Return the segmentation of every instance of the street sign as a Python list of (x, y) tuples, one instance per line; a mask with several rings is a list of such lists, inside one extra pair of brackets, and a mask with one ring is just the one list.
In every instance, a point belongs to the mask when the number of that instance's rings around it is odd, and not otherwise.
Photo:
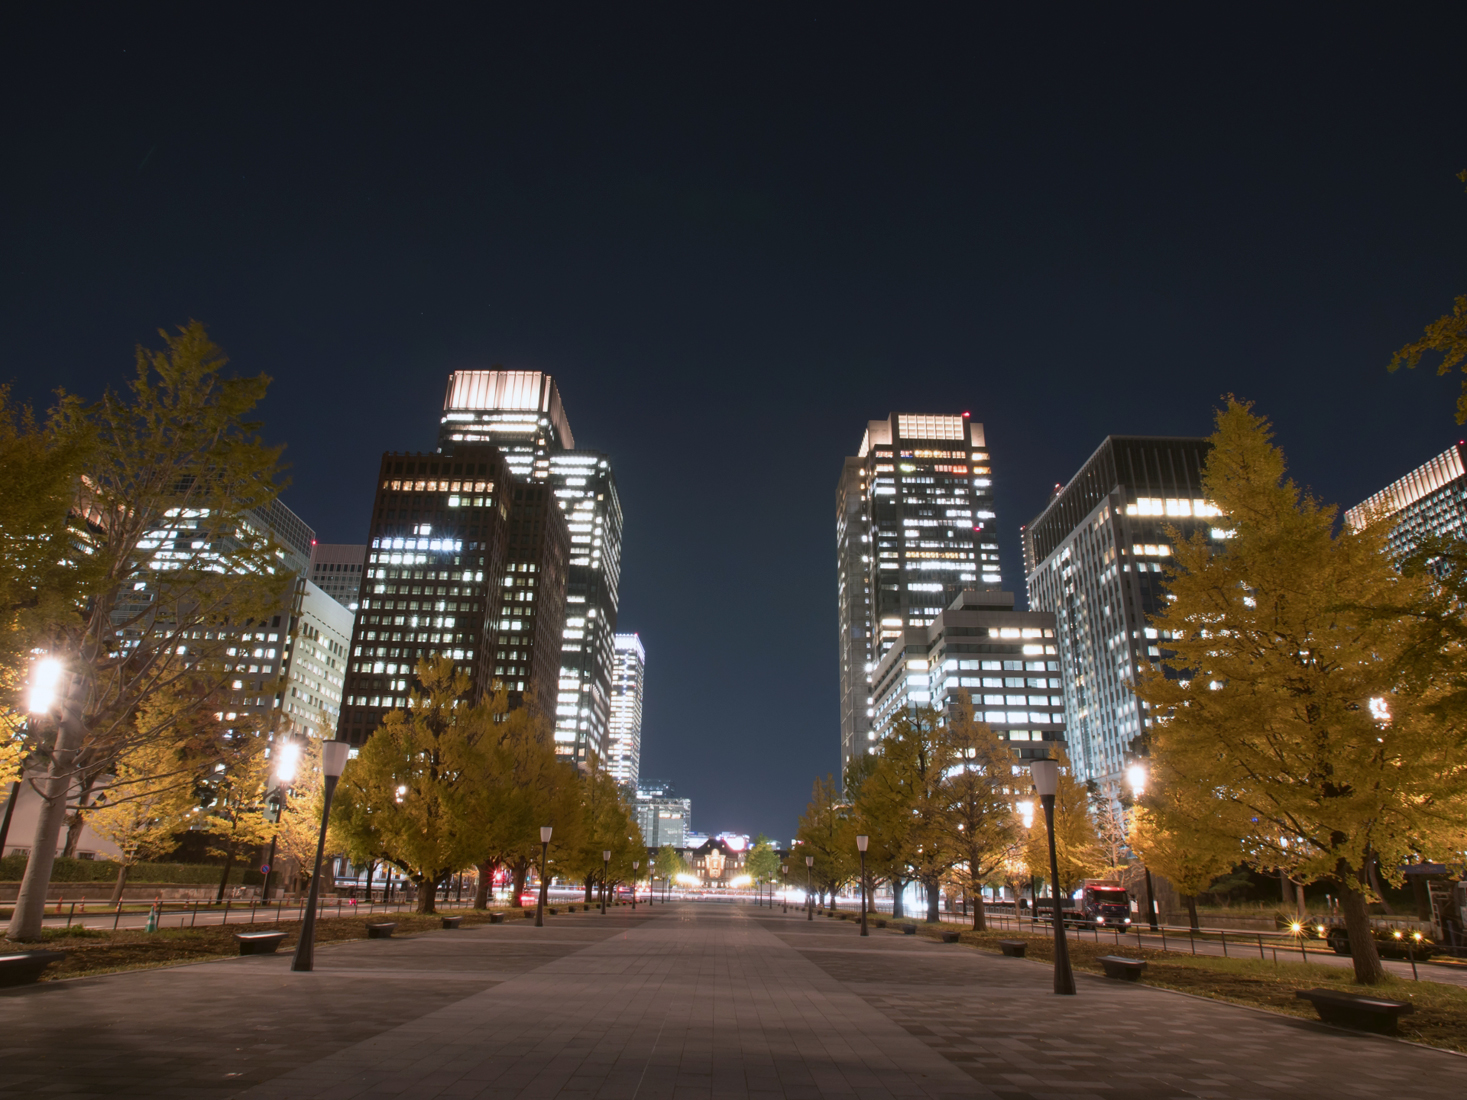
[(270, 865), (267, 863), (261, 865), (260, 870), (260, 874), (268, 874), (270, 871)]

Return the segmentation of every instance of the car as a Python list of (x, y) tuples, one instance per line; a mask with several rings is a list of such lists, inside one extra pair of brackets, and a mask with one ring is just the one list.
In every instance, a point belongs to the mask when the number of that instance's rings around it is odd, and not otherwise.
[(538, 903), (538, 894), (527, 891), (520, 895), (519, 900), (520, 906), (526, 908), (534, 908)]
[[(1383, 957), (1399, 959), (1413, 958), (1418, 960), (1429, 958), (1436, 950), (1435, 944), (1418, 931), (1376, 928), (1374, 934), (1378, 952)], [(1337, 955), (1350, 955), (1351, 951), (1348, 931), (1342, 923), (1329, 926), (1325, 936), (1327, 944)]]

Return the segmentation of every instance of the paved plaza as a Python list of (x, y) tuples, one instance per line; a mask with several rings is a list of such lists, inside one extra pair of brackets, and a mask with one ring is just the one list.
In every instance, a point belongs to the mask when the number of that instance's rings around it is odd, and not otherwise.
[(691, 903), (556, 916), (539, 930), (527, 921), (382, 941), (357, 941), (318, 948), (315, 974), (291, 974), (288, 956), (249, 958), (52, 983), (0, 993), (0, 1096), (424, 1100), (431, 1098), (641, 1100), (958, 1098), (1158, 1100), (1175, 1097), (1390, 1097), (1395, 1100), (1467, 1094), (1467, 1057), (1081, 974), (1076, 998), (1053, 997), (1049, 966), (883, 931), (862, 941), (855, 926), (732, 904)]

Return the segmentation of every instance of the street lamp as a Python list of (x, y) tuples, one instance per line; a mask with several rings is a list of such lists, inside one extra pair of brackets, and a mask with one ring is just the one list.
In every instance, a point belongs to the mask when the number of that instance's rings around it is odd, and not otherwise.
[(637, 903), (638, 871), (640, 864), (640, 860), (634, 860), (632, 863), (634, 873), (632, 884), (632, 910), (635, 911)]
[(867, 917), (866, 853), (870, 839), (864, 833), (856, 836), (856, 842), (860, 856), (861, 876), (861, 936), (868, 936)]
[(788, 914), (788, 885), (787, 881), (789, 868), (787, 863), (781, 865), (782, 887), (782, 895), (783, 913)]
[(33, 714), (49, 714), (56, 705), (59, 686), (64, 666), (59, 658), (47, 656), (39, 659), (32, 665), (27, 705), (28, 711)]
[(321, 764), (324, 780), (322, 816), (307, 909), (292, 966), (292, 971), (311, 971), (313, 966), (314, 929), (328, 819), (334, 790), (347, 762), (350, 747), (345, 741), (333, 740), (322, 743)]
[(807, 921), (813, 921), (813, 911), (814, 913), (811, 877), (814, 860), (814, 855), (805, 855), (805, 861), (807, 868)]
[(601, 886), (601, 912), (603, 916), (606, 912), (607, 900), (607, 892), (609, 873), (609, 863), (611, 856), (611, 850), (603, 850), (603, 876)]
[(269, 852), (262, 871), (264, 878), (261, 899), (263, 903), (268, 903), (270, 896), (270, 875), (275, 862), (280, 821), (288, 798), (289, 788), (295, 777), (301, 751), (299, 743), (293, 740), (282, 740), (279, 745), (275, 771), (276, 786), (267, 797), (266, 818), (278, 826), (272, 833)]
[(1032, 760), (1030, 764), (1031, 775), (1045, 812), (1050, 862), (1053, 909), (1053, 926), (1055, 950), (1054, 989), (1055, 994), (1074, 995), (1076, 991), (1068, 950), (1062, 915), (1054, 827), (1055, 799), (1058, 784), (1059, 766), (1057, 761), (1048, 758)]
[[(1137, 762), (1130, 765), (1126, 770), (1126, 777), (1133, 796), (1133, 807), (1143, 795), (1147, 779), (1147, 771), (1143, 764)], [(1158, 917), (1154, 900), (1152, 876), (1148, 865), (1143, 862), (1147, 895), (1148, 922), (1150, 930), (1158, 931)]]
[(553, 826), (541, 826), (540, 831), (540, 836), (542, 843), (542, 858), (540, 870), (540, 889), (537, 901), (537, 907), (535, 923), (536, 927), (543, 927), (543, 916), (547, 901), (548, 887), (547, 871), (548, 855), (548, 845), (551, 839)]

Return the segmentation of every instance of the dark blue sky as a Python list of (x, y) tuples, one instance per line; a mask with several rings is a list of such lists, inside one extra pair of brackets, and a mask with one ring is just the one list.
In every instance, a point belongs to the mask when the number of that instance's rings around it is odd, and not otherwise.
[(0, 178), (0, 377), (37, 402), (56, 384), (91, 396), (126, 377), (134, 343), (187, 318), (204, 320), (240, 370), (276, 378), (263, 417), (294, 465), (286, 501), (331, 542), (363, 539), (379, 452), (432, 446), (447, 371), (501, 363), (555, 374), (578, 442), (613, 455), (626, 513), (621, 629), (641, 632), (650, 660), (643, 775), (668, 778), (693, 799), (695, 827), (790, 834), (814, 774), (837, 766), (834, 481), (868, 420), (894, 411), (969, 411), (989, 427), (1008, 579), (1022, 593), (1018, 532), (1107, 433), (1204, 434), (1221, 394), (1247, 396), (1274, 419), (1297, 476), (1329, 500), (1351, 504), (1455, 441), (1454, 381), (1384, 372), (1390, 353), (1467, 291), (1467, 196), (1452, 175), (1467, 165), (1462, 9), (1232, 8), (1215, 16), (1168, 7), (1010, 14), (801, 4), (738, 10), (549, 8), (522, 19), (343, 6), (327, 17), (290, 7), (12, 6), (0, 20), (6, 170)]

